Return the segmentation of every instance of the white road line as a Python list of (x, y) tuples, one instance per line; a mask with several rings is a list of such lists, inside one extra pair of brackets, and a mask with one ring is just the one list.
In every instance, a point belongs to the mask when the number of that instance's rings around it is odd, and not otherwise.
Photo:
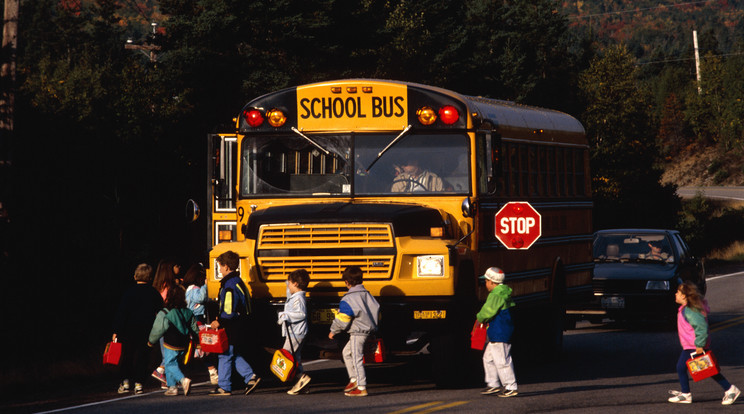
[(744, 272), (735, 272), (737, 273), (733, 273), (716, 276), (710, 278), (706, 278), (706, 281), (711, 281), (715, 280), (720, 279), (737, 276), (741, 276), (744, 275)]
[[(65, 411), (89, 407), (96, 406), (118, 401), (150, 395), (164, 392), (164, 390), (158, 390), (136, 395), (130, 395), (113, 399), (90, 403), (69, 407), (53, 410), (34, 413), (37, 414), (42, 414), (63, 412)], [(190, 386), (197, 386), (210, 384), (209, 380), (201, 383), (193, 384)]]

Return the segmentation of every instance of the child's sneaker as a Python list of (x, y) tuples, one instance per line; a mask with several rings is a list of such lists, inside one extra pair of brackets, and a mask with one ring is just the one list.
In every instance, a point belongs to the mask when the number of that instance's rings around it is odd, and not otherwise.
[(223, 389), (219, 387), (218, 387), (211, 391), (210, 391), (209, 395), (214, 396), (229, 396), (231, 395), (231, 391), (226, 391)]
[(247, 395), (253, 391), (260, 381), (261, 379), (254, 374), (252, 378), (246, 384), (245, 395)]
[(217, 385), (219, 380), (219, 378), (217, 370), (213, 368), (209, 370), (210, 383), (213, 385)]
[(300, 378), (295, 384), (287, 393), (291, 395), (296, 395), (300, 393), (309, 383), (311, 379), (307, 374), (303, 374)]
[(164, 394), (167, 396), (174, 396), (178, 395), (178, 390), (176, 386), (170, 386), (165, 392)]
[(118, 393), (121, 394), (128, 393), (129, 391), (129, 381), (127, 380), (123, 380), (121, 384), (119, 385), (118, 389)]
[(162, 372), (157, 369), (156, 370), (152, 372), (151, 376), (159, 381), (164, 384), (166, 384), (167, 383), (164, 371)]
[(180, 382), (183, 389), (184, 395), (185, 396), (189, 394), (190, 389), (191, 381), (189, 378), (185, 377)]
[(135, 383), (134, 390), (134, 394), (143, 394), (143, 387), (141, 383)]
[(368, 393), (366, 389), (361, 389), (357, 387), (352, 390), (348, 392), (345, 392), (345, 396), (356, 397), (364, 397), (368, 395)]
[(668, 392), (674, 396), (668, 399), (669, 402), (674, 403), (679, 403), (690, 404), (692, 401), (691, 393), (683, 393), (679, 391), (671, 390)]
[(357, 383), (356, 379), (351, 379), (344, 389), (344, 392), (347, 393), (357, 388)]
[(496, 394), (502, 391), (504, 389), (503, 388), (499, 386), (495, 386), (493, 387), (489, 387), (485, 389), (482, 391), (481, 392), (482, 395), (491, 395)]
[(505, 389), (500, 393), (499, 392), (498, 396), (501, 397), (505, 398), (517, 396), (518, 394), (517, 390), (511, 390)]
[(730, 405), (734, 403), (741, 393), (741, 392), (736, 386), (732, 385), (725, 393), (722, 401), (722, 405)]

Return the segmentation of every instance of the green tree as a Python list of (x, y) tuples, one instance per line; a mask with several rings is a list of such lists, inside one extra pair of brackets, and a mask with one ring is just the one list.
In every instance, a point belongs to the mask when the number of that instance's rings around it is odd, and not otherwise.
[(676, 187), (660, 185), (661, 170), (656, 165), (657, 151), (649, 123), (647, 100), (638, 86), (637, 71), (632, 57), (623, 45), (605, 49), (603, 56), (595, 58), (588, 69), (580, 76), (580, 87), (587, 101), (587, 108), (583, 118), (591, 146), (591, 161), (595, 206), (595, 228), (603, 228), (624, 226), (643, 227), (665, 227), (673, 225), (679, 208), (679, 199), (674, 195)]
[(689, 142), (690, 136), (685, 119), (681, 101), (676, 94), (672, 93), (668, 95), (662, 110), (659, 128), (657, 138), (657, 145), (661, 155), (666, 162), (673, 161), (678, 154), (679, 155)]
[(734, 151), (740, 153), (744, 148), (744, 126), (741, 121), (744, 116), (744, 104), (741, 99), (744, 94), (744, 76), (741, 71), (742, 59), (733, 59), (724, 62), (720, 57), (708, 55), (701, 63), (701, 73), (700, 90), (690, 91), (687, 96), (687, 104), (686, 116), (696, 135), (705, 144), (717, 144), (722, 152)]

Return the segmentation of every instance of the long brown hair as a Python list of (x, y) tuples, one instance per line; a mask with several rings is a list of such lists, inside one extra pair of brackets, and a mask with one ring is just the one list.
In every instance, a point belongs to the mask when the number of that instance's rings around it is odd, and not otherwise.
[(153, 286), (160, 292), (167, 288), (173, 287), (176, 283), (176, 276), (172, 268), (177, 264), (173, 261), (168, 259), (164, 259), (159, 262), (155, 275), (153, 282)]
[(694, 283), (690, 281), (686, 281), (679, 285), (678, 290), (683, 294), (687, 301), (687, 306), (695, 309), (703, 313), (705, 313), (704, 298)]

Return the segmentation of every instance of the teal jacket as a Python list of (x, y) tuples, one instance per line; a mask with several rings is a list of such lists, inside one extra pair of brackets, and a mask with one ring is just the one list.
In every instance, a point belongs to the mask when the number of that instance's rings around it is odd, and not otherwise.
[(477, 320), (481, 323), (489, 323), (487, 331), (489, 342), (499, 342), (510, 343), (514, 328), (514, 326), (511, 315), (511, 309), (515, 304), (511, 297), (512, 289), (506, 285), (500, 284), (495, 287), (489, 294), (486, 301), (480, 311), (476, 316)]
[(164, 337), (164, 347), (175, 350), (184, 350), (192, 338), (198, 337), (198, 329), (193, 312), (187, 308), (176, 308), (170, 310), (166, 309), (162, 309), (157, 314), (150, 333), (148, 341), (149, 344), (154, 344), (162, 337)]

